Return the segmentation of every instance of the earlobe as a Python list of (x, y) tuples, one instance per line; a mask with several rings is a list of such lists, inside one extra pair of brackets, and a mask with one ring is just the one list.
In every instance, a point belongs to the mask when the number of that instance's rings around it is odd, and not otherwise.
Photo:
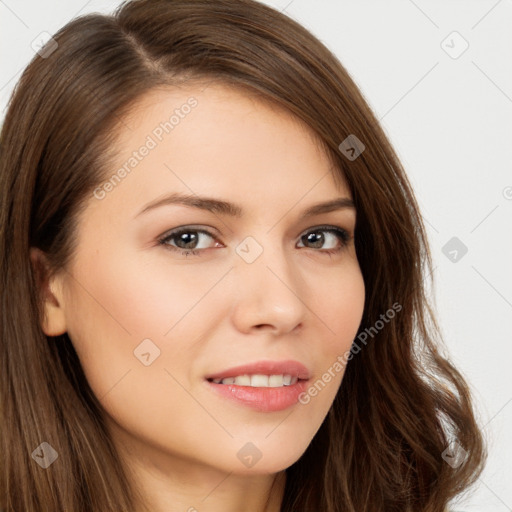
[(43, 304), (43, 317), (41, 327), (44, 333), (48, 336), (57, 336), (63, 334), (67, 331), (66, 322), (64, 311), (64, 304), (62, 292), (62, 277), (56, 275), (50, 276), (48, 263), (45, 255), (39, 248), (30, 248), (30, 255), (31, 262), (38, 289), (38, 296)]

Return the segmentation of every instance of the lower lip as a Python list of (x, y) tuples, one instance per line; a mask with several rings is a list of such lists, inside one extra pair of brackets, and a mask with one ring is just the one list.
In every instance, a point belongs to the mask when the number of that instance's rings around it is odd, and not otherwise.
[(297, 403), (300, 395), (306, 390), (308, 381), (306, 380), (299, 380), (294, 385), (278, 387), (260, 387), (240, 386), (232, 384), (218, 384), (213, 382), (205, 381), (215, 392), (242, 405), (247, 406), (259, 412), (272, 412), (286, 409)]

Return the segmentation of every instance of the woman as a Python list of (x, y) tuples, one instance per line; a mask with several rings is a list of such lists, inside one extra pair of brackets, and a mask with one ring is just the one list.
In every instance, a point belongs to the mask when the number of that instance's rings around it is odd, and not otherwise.
[(67, 24), (27, 67), (12, 98), (2, 131), (0, 164), (2, 284), (1, 352), (2, 461), (0, 503), (4, 511), (287, 511), (363, 512), (442, 511), (481, 474), (485, 453), (467, 385), (458, 371), (438, 351), (439, 333), (422, 283), (432, 264), (418, 207), (403, 169), (368, 105), (338, 60), (304, 28), (277, 11), (251, 0), (137, 0), (124, 3), (113, 16), (89, 14)]

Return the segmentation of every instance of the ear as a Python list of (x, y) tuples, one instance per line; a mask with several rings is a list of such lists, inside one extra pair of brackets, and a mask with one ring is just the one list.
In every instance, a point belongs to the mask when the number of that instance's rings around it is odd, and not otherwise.
[(50, 278), (49, 265), (46, 256), (40, 249), (32, 247), (30, 250), (30, 257), (36, 280), (38, 287), (39, 300), (43, 301), (44, 318), (41, 327), (44, 333), (48, 336), (57, 336), (67, 332), (62, 291), (62, 276), (58, 275), (54, 275)]

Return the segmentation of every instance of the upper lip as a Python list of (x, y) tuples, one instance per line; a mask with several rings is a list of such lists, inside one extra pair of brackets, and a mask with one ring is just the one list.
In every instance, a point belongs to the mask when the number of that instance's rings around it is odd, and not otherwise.
[(231, 377), (235, 377), (243, 375), (253, 375), (257, 374), (264, 375), (290, 375), (299, 379), (306, 380), (310, 378), (310, 373), (306, 366), (294, 360), (287, 360), (283, 361), (260, 361), (244, 365), (234, 367), (206, 376), (205, 379), (222, 379)]

